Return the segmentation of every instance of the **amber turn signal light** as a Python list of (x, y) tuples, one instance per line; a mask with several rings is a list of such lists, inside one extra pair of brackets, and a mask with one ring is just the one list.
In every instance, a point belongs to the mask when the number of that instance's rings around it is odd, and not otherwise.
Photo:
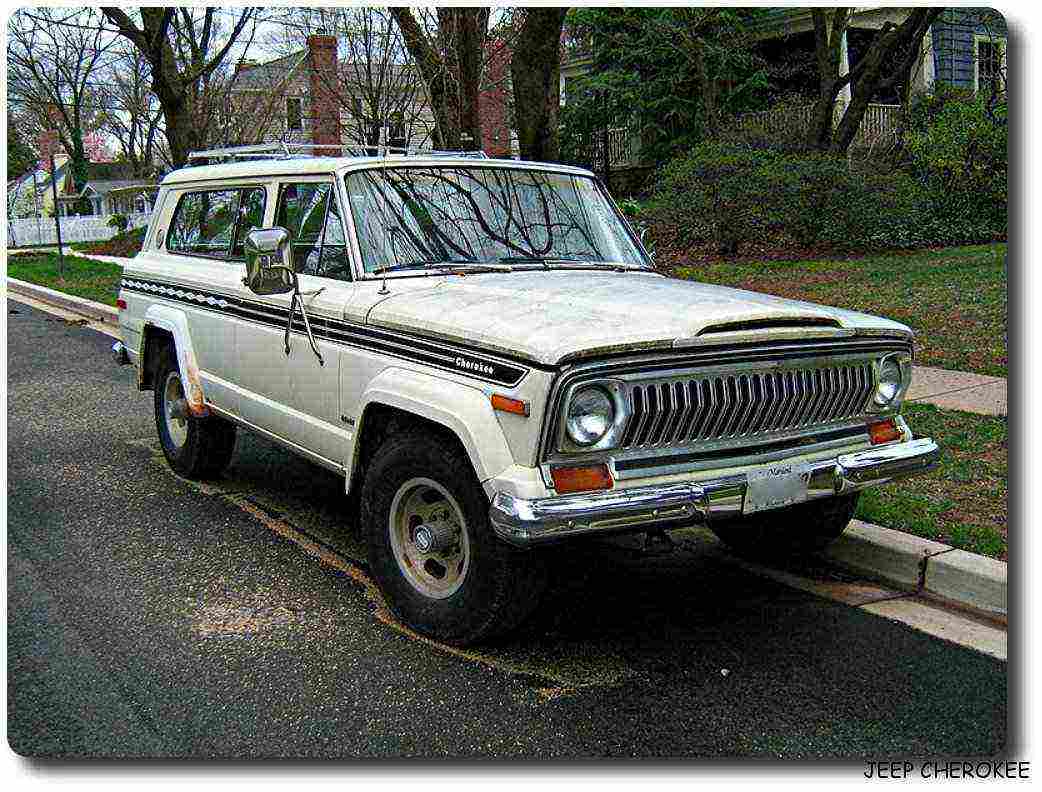
[(885, 420), (870, 423), (868, 427), (871, 443), (875, 445), (891, 442), (901, 438), (901, 433), (893, 417)]
[(557, 493), (569, 493), (595, 490), (612, 489), (613, 483), (607, 464), (589, 466), (575, 467), (560, 467), (551, 469), (551, 476)]
[(526, 417), (529, 415), (529, 407), (528, 403), (522, 400), (515, 399), (499, 394), (492, 394), (491, 401), (493, 409), (519, 415)]

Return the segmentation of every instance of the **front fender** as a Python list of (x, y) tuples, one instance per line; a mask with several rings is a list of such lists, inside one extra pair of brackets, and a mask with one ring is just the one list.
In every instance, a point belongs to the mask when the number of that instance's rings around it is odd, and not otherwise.
[(188, 327), (187, 318), (183, 310), (160, 304), (150, 305), (145, 313), (139, 351), (139, 373), (145, 370), (144, 364), (149, 326), (155, 327), (166, 331), (173, 337), (180, 375), (186, 392), (185, 396), (189, 410), (195, 417), (206, 417), (209, 413), (195, 354)]
[[(377, 404), (393, 407), (432, 421), (449, 429), (459, 438), (480, 481), (484, 482), (502, 473), (514, 463), (513, 456), (492, 408), (490, 396), (479, 388), (407, 369), (392, 367), (384, 370), (371, 381), (363, 393), (359, 410), (360, 420), (355, 437), (361, 437), (367, 409), (370, 405)], [(356, 442), (348, 482), (357, 464), (358, 447)]]

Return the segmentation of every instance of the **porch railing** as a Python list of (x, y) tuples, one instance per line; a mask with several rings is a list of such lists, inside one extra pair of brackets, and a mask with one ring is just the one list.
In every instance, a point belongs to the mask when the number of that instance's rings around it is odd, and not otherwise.
[(637, 133), (625, 127), (612, 127), (607, 130), (607, 135), (603, 130), (595, 132), (586, 141), (580, 154), (580, 162), (585, 166), (599, 172), (603, 172), (605, 165), (604, 151), (606, 138), (608, 149), (608, 169), (617, 170), (641, 166), (640, 149), (640, 140)]
[[(743, 114), (738, 119), (738, 128), (766, 133), (804, 134), (809, 131), (812, 117), (813, 104), (789, 106), (769, 110)], [(902, 106), (895, 104), (869, 104), (853, 143), (855, 147), (868, 147), (891, 141), (897, 138), (900, 128)]]

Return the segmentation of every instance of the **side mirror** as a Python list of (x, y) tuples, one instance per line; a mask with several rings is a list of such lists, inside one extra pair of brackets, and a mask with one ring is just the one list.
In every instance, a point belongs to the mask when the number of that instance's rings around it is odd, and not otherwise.
[(256, 294), (265, 295), (287, 293), (296, 289), (297, 281), (288, 231), (280, 227), (253, 230), (248, 233), (244, 242), (244, 248), (246, 263), (246, 276), (243, 280), (244, 285)]

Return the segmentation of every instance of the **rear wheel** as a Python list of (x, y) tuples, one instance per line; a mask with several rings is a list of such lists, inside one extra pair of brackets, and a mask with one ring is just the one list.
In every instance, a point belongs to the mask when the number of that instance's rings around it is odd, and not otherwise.
[(812, 553), (823, 549), (840, 536), (853, 518), (858, 498), (856, 494), (811, 501), (779, 509), (766, 511), (743, 518), (710, 524), (711, 529), (728, 546), (745, 555), (755, 556), (800, 555)]
[(184, 389), (174, 349), (167, 345), (159, 354), (154, 384), (154, 407), (157, 430), (165, 458), (176, 472), (188, 478), (206, 479), (218, 476), (229, 463), (234, 450), (236, 427), (226, 420), (216, 417), (196, 418), (189, 413)]
[(474, 643), (500, 635), (521, 623), (537, 604), (546, 578), (534, 554), (513, 550), (495, 537), (488, 520), (489, 502), (466, 457), (451, 438), (435, 431), (413, 428), (388, 438), (375, 452), (366, 473), (361, 496), (361, 520), (367, 540), (370, 570), (389, 606), (402, 621), (423, 634), (457, 645)]

